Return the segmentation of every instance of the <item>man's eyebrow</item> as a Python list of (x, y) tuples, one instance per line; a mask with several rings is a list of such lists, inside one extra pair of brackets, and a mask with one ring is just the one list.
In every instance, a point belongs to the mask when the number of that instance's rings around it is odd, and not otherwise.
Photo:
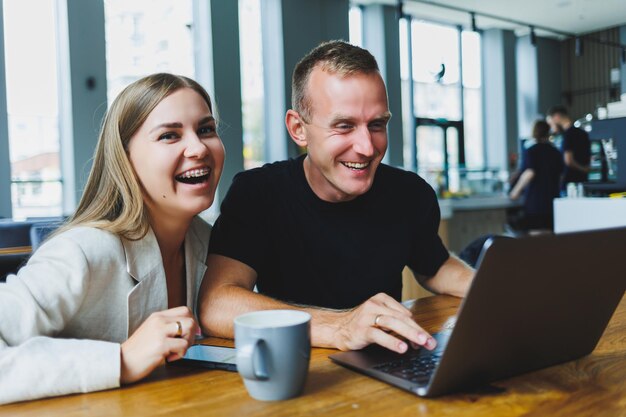
[(340, 114), (337, 114), (333, 116), (330, 121), (330, 124), (333, 125), (339, 122), (344, 122), (353, 120), (353, 118), (349, 116)]
[(373, 119), (375, 120), (384, 121), (386, 122), (390, 120), (392, 116), (391, 112), (387, 111), (375, 118)]
[[(339, 122), (343, 122), (350, 121), (354, 120), (353, 117), (345, 115), (339, 114), (332, 116), (330, 123), (331, 125), (335, 124)], [(389, 121), (392, 115), (389, 111), (385, 111), (385, 112), (373, 118), (372, 121)]]

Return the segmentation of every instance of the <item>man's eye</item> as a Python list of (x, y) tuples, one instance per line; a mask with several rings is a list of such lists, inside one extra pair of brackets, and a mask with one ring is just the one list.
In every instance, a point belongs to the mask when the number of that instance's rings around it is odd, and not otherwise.
[(384, 122), (374, 122), (369, 125), (370, 130), (377, 131), (382, 131), (386, 130), (386, 128), (387, 124)]
[(353, 125), (349, 124), (344, 123), (336, 125), (336, 129), (344, 131), (348, 131), (353, 129)]
[(159, 140), (172, 140), (177, 138), (177, 137), (176, 133), (172, 132), (168, 132), (159, 136)]

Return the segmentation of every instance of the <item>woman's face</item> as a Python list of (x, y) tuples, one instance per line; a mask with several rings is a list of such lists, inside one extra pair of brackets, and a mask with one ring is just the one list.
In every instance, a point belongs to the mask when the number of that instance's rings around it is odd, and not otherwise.
[(217, 133), (215, 120), (206, 102), (197, 92), (189, 88), (183, 88), (169, 95), (158, 104), (130, 140), (128, 146), (129, 159), (137, 175), (144, 192), (144, 200), (152, 218), (190, 218), (210, 207), (212, 203), (224, 163), (224, 147)]

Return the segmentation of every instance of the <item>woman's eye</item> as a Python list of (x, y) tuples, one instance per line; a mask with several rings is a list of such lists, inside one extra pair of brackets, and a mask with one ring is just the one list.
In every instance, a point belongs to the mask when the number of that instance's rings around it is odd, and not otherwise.
[(168, 132), (159, 136), (159, 140), (172, 140), (177, 138), (177, 135), (173, 132)]
[(211, 126), (203, 126), (205, 127), (201, 127), (198, 131), (198, 134), (201, 136), (210, 135), (214, 133), (215, 133), (215, 127)]

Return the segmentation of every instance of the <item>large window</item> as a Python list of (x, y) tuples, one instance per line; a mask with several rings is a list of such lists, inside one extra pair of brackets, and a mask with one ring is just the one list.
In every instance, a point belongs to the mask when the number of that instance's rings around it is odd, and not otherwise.
[(174, 2), (169, 0), (105, 0), (105, 21), (108, 101), (111, 102), (124, 87), (141, 77), (157, 72), (169, 72), (194, 78), (194, 64), (192, 0), (178, 0)]
[(349, 11), (349, 42), (354, 45), (363, 46), (362, 19), (362, 11), (360, 6), (351, 5)]
[(239, 0), (240, 55), (241, 59), (241, 73), (242, 110), (244, 170), (260, 166), (266, 161), (264, 126), (265, 113), (264, 108), (264, 93), (263, 54), (261, 34), (261, 16), (260, 12), (261, 0)]
[(11, 193), (13, 217), (19, 219), (30, 217), (57, 216), (62, 214), (62, 190), (59, 148), (59, 117), (57, 63), (57, 25), (55, 0), (5, 1), (3, 3), (8, 123), (11, 170)]
[[(458, 28), (411, 19), (410, 41), (412, 48), (409, 52), (408, 25), (404, 18), (400, 25), (401, 74), (403, 86), (403, 100), (405, 125), (405, 158), (411, 158), (411, 142), (415, 137), (418, 172), (437, 189), (459, 191), (462, 187), (462, 180), (468, 171), (484, 168), (482, 132), (480, 48), (480, 38), (477, 33), (462, 31)], [(412, 87), (409, 83), (409, 58), (412, 65)], [(410, 130), (414, 124), (416, 130), (414, 136)], [(409, 97), (411, 86), (413, 95)]]

